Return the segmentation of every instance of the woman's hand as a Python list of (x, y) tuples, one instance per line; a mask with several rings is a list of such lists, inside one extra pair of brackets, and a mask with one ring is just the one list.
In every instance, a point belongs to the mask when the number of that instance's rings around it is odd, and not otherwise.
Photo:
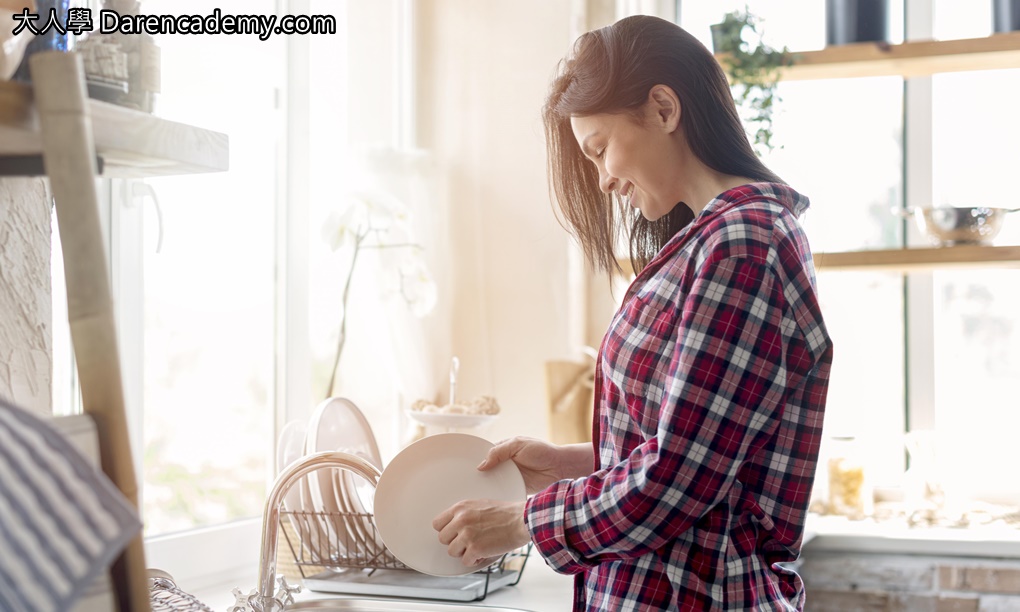
[(478, 467), (479, 470), (489, 470), (510, 459), (516, 464), (524, 478), (527, 493), (532, 494), (542, 490), (559, 480), (578, 477), (590, 474), (593, 466), (593, 452), (591, 444), (586, 443), (559, 446), (538, 439), (523, 437), (517, 437), (500, 442), (490, 449), (486, 458)]
[(527, 544), (530, 538), (524, 519), (525, 502), (505, 502), (480, 499), (472, 499), (459, 502), (436, 517), (432, 524), (438, 533), (440, 542), (448, 547), (449, 555), (461, 558), (465, 566), (474, 566), (484, 562), (491, 563), (503, 554)]

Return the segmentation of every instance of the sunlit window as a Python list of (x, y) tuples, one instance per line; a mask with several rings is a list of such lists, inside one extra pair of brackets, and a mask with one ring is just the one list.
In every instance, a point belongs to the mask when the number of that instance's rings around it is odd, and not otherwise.
[[(1020, 484), (1015, 479), (996, 477), (1020, 458), (1010, 434), (1017, 426), (1016, 382), (1020, 379), (1020, 271), (987, 269), (962, 271), (939, 271), (933, 274), (935, 357), (934, 417), (941, 447), (952, 450), (953, 460), (945, 465), (947, 485), (959, 496), (985, 501), (1020, 501)], [(1003, 178), (1012, 175), (1020, 164), (1020, 125), (1009, 119), (1015, 113), (1013, 101), (1020, 95), (1020, 69), (935, 75), (933, 79), (933, 196), (935, 205), (1017, 208), (1016, 199), (1003, 188)], [(1020, 216), (1008, 214), (994, 245), (1020, 245)]]
[[(255, 36), (159, 36), (162, 60), (162, 91), (157, 100), (157, 112), (165, 117), (224, 132), (231, 138), (229, 172), (148, 180), (158, 199), (161, 215), (146, 203), (143, 255), (143, 318), (142, 415), (144, 436), (143, 511), (147, 536), (261, 515), (272, 452), (272, 420), (274, 407), (275, 295), (275, 231), (280, 122), (277, 99), (285, 56), (282, 37), (261, 41)], [(147, 1), (146, 12), (205, 14), (210, 6), (205, 2)], [(217, 5), (226, 14), (273, 13), (276, 3), (244, 1)]]
[[(908, 289), (907, 276), (894, 272), (819, 272), (819, 295), (836, 348), (826, 416), (826, 440), (852, 435), (867, 452), (871, 484), (903, 492), (920, 472), (956, 510), (970, 511), (984, 503), (1018, 504), (1020, 490), (1014, 482), (993, 475), (1016, 463), (1017, 455), (1007, 433), (1015, 429), (1015, 382), (1020, 375), (1020, 281), (1015, 270), (978, 270), (940, 271), (914, 276), (932, 281)], [(811, 197), (812, 207), (803, 220), (815, 252), (897, 248), (906, 244), (905, 224), (889, 211), (904, 204), (904, 161), (913, 153), (904, 149), (904, 81), (897, 77), (780, 82), (780, 102), (774, 117), (775, 148), (763, 160), (791, 185)], [(931, 124), (915, 121), (912, 130), (931, 130), (932, 151), (914, 151), (923, 160), (930, 152), (933, 201), (921, 205), (1014, 207), (1001, 184), (1020, 164), (1020, 127), (1012, 120), (1020, 75), (1016, 70), (939, 74), (931, 78)], [(784, 3), (748, 2), (747, 8), (762, 19), (763, 40), (772, 46), (801, 51), (824, 48), (824, 3), (805, 1)], [(934, 38), (949, 39), (988, 36), (992, 30), (991, 3), (977, 4), (963, 0), (932, 0)], [(745, 3), (682, 2), (679, 23), (710, 47), (710, 24), (720, 22), (725, 11), (744, 9)], [(890, 42), (902, 42), (903, 5), (890, 2)], [(995, 245), (1020, 245), (1020, 225), (1009, 218)], [(910, 353), (910, 334), (922, 334), (933, 339), (934, 352)], [(919, 307), (933, 318), (930, 323), (910, 319)], [(909, 465), (907, 450), (912, 451), (914, 473), (904, 474)], [(929, 464), (925, 452), (937, 458)]]
[[(902, 79), (894, 77), (780, 82), (777, 93), (782, 100), (774, 116), (774, 150), (763, 155), (763, 161), (784, 180), (811, 199), (811, 207), (802, 219), (814, 252), (827, 252), (893, 248), (902, 244), (902, 222), (890, 210), (902, 205), (902, 108)], [(877, 449), (882, 475), (878, 480), (895, 481), (903, 472), (902, 434), (905, 424), (903, 281), (899, 274), (862, 272), (850, 273), (819, 273), (819, 296), (836, 349), (830, 384), (825, 433), (827, 439), (849, 437), (868, 439), (870, 449)], [(824, 2), (752, 3), (749, 10), (761, 18), (765, 42), (799, 51), (824, 47)], [(725, 10), (744, 9), (742, 2), (729, 7), (708, 7), (706, 3), (683, 3), (682, 26), (702, 38), (711, 23), (720, 21)], [(803, 27), (814, 19), (818, 27)]]
[(985, 37), (992, 33), (993, 27), (993, 8), (994, 2), (975, 2), (971, 0), (934, 0), (933, 33), (935, 39), (942, 40)]

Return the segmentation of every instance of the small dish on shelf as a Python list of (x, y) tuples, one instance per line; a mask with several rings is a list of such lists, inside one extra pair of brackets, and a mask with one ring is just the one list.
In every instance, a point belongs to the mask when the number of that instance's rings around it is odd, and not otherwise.
[(496, 414), (443, 413), (437, 412), (426, 412), (414, 410), (407, 410), (408, 417), (423, 425), (448, 428), (449, 429), (467, 429), (479, 427), (495, 420), (500, 415)]

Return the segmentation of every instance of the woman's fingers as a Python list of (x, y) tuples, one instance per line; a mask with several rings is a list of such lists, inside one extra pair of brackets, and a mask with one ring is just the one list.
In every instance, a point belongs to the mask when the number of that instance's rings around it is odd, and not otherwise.
[(466, 565), (474, 565), (478, 562), (524, 545), (530, 538), (523, 516), (525, 502), (496, 502), (491, 500), (478, 499), (459, 502), (436, 517), (432, 525), (437, 529), (439, 542), (447, 547), (448, 553), (452, 556), (461, 558)]
[(457, 539), (448, 544), (448, 552), (450, 556), (455, 557), (459, 557), (464, 558), (466, 550), (466, 546), (461, 539)]
[(480, 470), (485, 470), (493, 468), (503, 462), (512, 458), (513, 454), (517, 452), (519, 448), (523, 443), (521, 439), (516, 437), (511, 439), (502, 441), (490, 448), (485, 459), (476, 468)]
[[(435, 517), (432, 523), (433, 529), (438, 532), (442, 532), (452, 520), (456, 513), (456, 505), (452, 506)], [(449, 542), (442, 542), (445, 544)]]

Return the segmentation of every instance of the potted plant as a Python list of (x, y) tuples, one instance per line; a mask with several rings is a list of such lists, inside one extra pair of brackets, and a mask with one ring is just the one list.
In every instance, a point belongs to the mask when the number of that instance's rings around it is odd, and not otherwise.
[[(781, 69), (792, 64), (792, 56), (785, 46), (779, 51), (762, 42), (758, 27), (761, 20), (746, 9), (726, 13), (722, 22), (711, 26), (714, 51), (729, 79), (737, 104), (746, 109), (753, 132), (755, 149), (761, 154), (762, 148), (771, 151), (774, 147), (772, 140), (772, 119), (775, 105), (780, 99), (776, 94), (776, 88), (780, 79)], [(753, 37), (751, 41), (745, 38), (745, 31)]]

